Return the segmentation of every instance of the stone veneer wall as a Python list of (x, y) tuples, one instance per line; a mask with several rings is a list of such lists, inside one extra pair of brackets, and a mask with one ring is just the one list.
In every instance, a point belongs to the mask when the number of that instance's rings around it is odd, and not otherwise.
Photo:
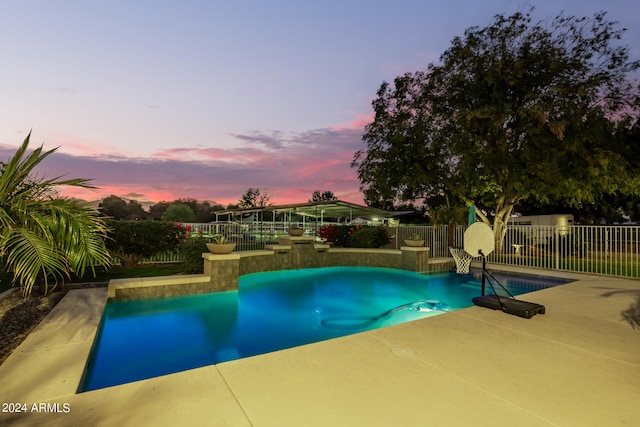
[[(240, 253), (239, 262), (239, 275), (270, 271), (337, 266), (362, 266), (396, 268), (403, 268), (400, 264), (402, 251), (394, 250), (360, 249), (328, 249), (311, 245), (297, 245), (289, 250), (280, 249), (269, 251), (261, 251), (254, 253)], [(215, 257), (205, 253), (205, 264), (210, 263), (211, 267), (206, 271), (214, 271), (214, 265), (219, 262)]]
[(122, 301), (171, 297), (185, 295), (208, 293), (212, 292), (211, 278), (202, 274), (196, 274), (192, 275), (182, 275), (155, 277), (138, 278), (120, 279), (114, 279), (109, 282), (108, 289), (108, 300)]
[(336, 266), (356, 266), (393, 268), (414, 271), (428, 271), (437, 266), (442, 267), (443, 263), (430, 263), (430, 248), (403, 247), (399, 250), (382, 249), (331, 248), (327, 245), (314, 243), (314, 238), (302, 236), (281, 241), (279, 245), (267, 246), (267, 250), (236, 252), (224, 255), (204, 253), (204, 275), (182, 275), (157, 278), (125, 279), (112, 280), (109, 284), (108, 296), (110, 300), (126, 300), (156, 298), (231, 290), (237, 290), (240, 276), (258, 272)]
[[(417, 248), (403, 247), (399, 250), (382, 249), (331, 248), (327, 245), (314, 243), (314, 237), (292, 237), (278, 245), (267, 246), (267, 250), (261, 251), (246, 251), (227, 255), (203, 254), (205, 265), (205, 275), (210, 275), (215, 288), (220, 290), (237, 289), (239, 276), (259, 272), (335, 266), (356, 266), (394, 268), (415, 271), (428, 271), (430, 249), (425, 247)], [(235, 268), (229, 265), (237, 262), (237, 273)]]

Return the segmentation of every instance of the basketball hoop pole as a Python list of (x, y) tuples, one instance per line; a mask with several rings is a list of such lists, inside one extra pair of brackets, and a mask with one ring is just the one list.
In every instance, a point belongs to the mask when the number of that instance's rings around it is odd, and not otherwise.
[(479, 250), (478, 252), (482, 257), (482, 271), (481, 290), (481, 295), (484, 296), (485, 294), (485, 283), (486, 261), (486, 257), (482, 251), (483, 250)]
[[(495, 236), (491, 227), (484, 223), (480, 222), (476, 222), (468, 227), (464, 234), (464, 250), (473, 257), (482, 256), (482, 296), (485, 296), (486, 284), (486, 276), (489, 274), (486, 270), (486, 256), (492, 253), (495, 248)], [(492, 286), (490, 280), (488, 284)]]

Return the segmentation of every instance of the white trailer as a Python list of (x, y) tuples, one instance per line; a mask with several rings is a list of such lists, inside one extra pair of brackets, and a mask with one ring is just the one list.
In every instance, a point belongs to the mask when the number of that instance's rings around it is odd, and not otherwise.
[[(523, 216), (510, 218), (508, 225), (513, 226), (512, 230), (520, 233), (529, 244), (537, 245), (548, 243), (548, 239), (556, 234), (561, 237), (568, 236), (571, 232), (571, 228), (574, 224), (574, 218), (572, 214), (554, 214), (550, 215), (541, 215)], [(520, 244), (525, 244), (525, 242), (516, 242)]]
[(546, 226), (551, 226), (558, 227), (558, 232), (562, 235), (566, 235), (569, 233), (570, 227), (574, 225), (574, 218), (572, 214), (554, 214), (550, 215), (543, 215), (523, 216), (510, 218), (508, 224), (513, 225), (523, 225)]

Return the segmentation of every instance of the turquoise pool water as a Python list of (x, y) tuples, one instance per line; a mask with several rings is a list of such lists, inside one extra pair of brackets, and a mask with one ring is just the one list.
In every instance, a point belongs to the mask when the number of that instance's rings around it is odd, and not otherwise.
[[(327, 268), (260, 273), (241, 276), (238, 291), (160, 299), (107, 303), (80, 390), (88, 391), (279, 350), (436, 315), (471, 306), (471, 298), (480, 295), (479, 275), (458, 275), (453, 273), (426, 275), (391, 269), (350, 267), (331, 267)], [(529, 276), (507, 276), (493, 273), (515, 295), (559, 284), (567, 281)]]

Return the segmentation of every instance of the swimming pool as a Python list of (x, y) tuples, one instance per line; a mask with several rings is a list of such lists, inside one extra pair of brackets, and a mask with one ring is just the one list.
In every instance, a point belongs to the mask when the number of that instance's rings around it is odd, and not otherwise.
[[(471, 306), (471, 298), (480, 294), (479, 274), (459, 275), (452, 273), (425, 275), (401, 270), (358, 267), (328, 267), (252, 274), (240, 277), (239, 291), (137, 301), (111, 302), (107, 304), (79, 391), (88, 391), (293, 347), (423, 318)], [(493, 273), (515, 295), (567, 282), (557, 279), (542, 278), (535, 276), (506, 276)]]

